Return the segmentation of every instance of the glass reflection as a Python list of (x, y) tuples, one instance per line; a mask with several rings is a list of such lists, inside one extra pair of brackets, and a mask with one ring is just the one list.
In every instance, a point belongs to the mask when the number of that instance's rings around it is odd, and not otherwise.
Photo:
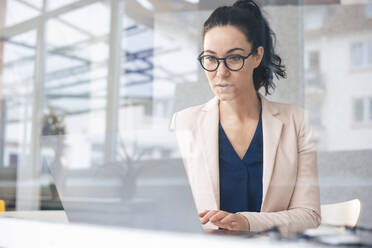
[[(363, 26), (359, 24), (366, 22), (371, 18), (365, 12), (369, 5), (357, 4), (359, 5), (324, 5), (304, 7), (305, 28), (305, 83), (306, 107), (310, 112), (316, 132), (320, 149), (326, 151), (372, 149), (372, 143), (368, 141), (372, 139), (372, 126), (359, 126), (370, 122), (369, 117), (369, 98), (372, 94), (372, 88), (368, 82), (371, 78), (369, 58), (369, 49), (371, 36), (365, 32), (370, 29), (370, 25)], [(338, 28), (345, 18), (352, 18), (342, 30)], [(340, 108), (335, 106), (345, 106)]]
[(47, 0), (47, 6), (49, 10), (57, 9), (67, 5), (73, 4), (74, 3), (79, 1), (77, 0)]
[[(165, 173), (172, 170), (160, 165), (163, 157), (170, 160), (178, 158), (166, 130), (173, 112), (205, 101), (212, 97), (207, 81), (195, 58), (201, 50), (200, 29), (205, 18), (218, 3), (214, 1), (150, 1), (153, 7), (136, 1), (125, 1), (124, 15), (119, 18), (122, 23), (120, 55), (120, 90), (117, 110), (119, 135), (112, 135), (115, 142), (115, 156), (106, 164), (104, 152), (105, 148), (106, 113), (109, 63), (110, 33), (110, 1), (88, 1), (82, 4), (74, 0), (65, 1), (49, 0), (47, 11), (69, 6), (65, 12), (45, 19), (46, 65), (43, 86), (43, 103), (38, 130), (42, 136), (64, 136), (58, 143), (42, 143), (40, 147), (41, 163), (36, 182), (39, 192), (34, 194), (40, 203), (37, 209), (63, 209), (60, 200), (60, 193), (55, 185), (62, 185), (71, 195), (73, 203), (75, 188), (83, 187), (90, 198), (98, 197), (110, 202), (138, 197), (155, 185), (161, 186), (163, 179), (153, 180), (141, 179), (146, 174), (147, 162), (152, 161), (157, 173)], [(372, 137), (372, 102), (371, 69), (372, 63), (371, 4), (355, 4), (351, 1), (337, 1), (333, 4), (296, 4), (278, 5), (276, 1), (266, 1), (265, 9), (273, 21), (275, 30), (278, 35), (279, 49), (290, 66), (288, 81), (280, 82), (274, 95), (279, 101), (299, 103), (308, 110), (318, 142), (319, 152), (319, 175), (321, 184), (322, 204), (360, 198), (366, 210), (372, 207), (370, 186)], [(37, 45), (35, 30), (0, 39), (0, 97), (1, 101), (0, 136), (0, 199), (6, 199), (8, 210), (14, 210), (16, 205), (17, 169), (27, 161), (26, 155), (30, 152), (32, 105), (34, 101), (35, 53)], [(9, 27), (40, 15), (42, 0), (13, 1), (0, 1), (0, 28)], [(370, 225), (372, 218), (371, 213), (363, 213), (361, 224)], [(124, 193), (117, 189), (124, 184), (128, 192)], [(73, 134), (80, 134), (80, 138), (70, 139)], [(81, 206), (89, 207), (89, 199)]]
[(36, 35), (35, 30), (13, 37), (5, 42), (0, 42), (1, 51), (0, 56), (1, 60), (0, 67), (0, 87), (1, 91), (0, 102), (0, 176), (1, 189), (0, 198), (6, 202), (6, 207), (11, 210), (15, 208), (16, 200), (17, 170), (22, 166), (26, 166), (28, 163), (27, 159), (30, 152), (29, 148), (31, 136), (32, 109), (34, 88), (33, 87), (34, 83), (35, 57), (35, 45)]
[[(96, 22), (107, 24), (109, 20), (108, 11), (108, 6), (103, 3), (93, 3), (52, 19), (48, 21), (47, 32), (47, 58), (45, 92), (45, 105), (49, 108), (53, 108), (56, 114), (60, 116), (65, 116), (65, 133), (82, 132), (100, 132), (104, 131), (104, 123), (107, 70), (108, 49), (107, 38), (107, 27), (99, 29), (100, 25), (96, 26)], [(88, 12), (94, 10), (95, 15), (87, 15)]]
[[(371, 193), (371, 187), (369, 178), (371, 174), (372, 124), (370, 117), (372, 90), (371, 80), (372, 76), (369, 49), (372, 37), (370, 31), (372, 27), (370, 21), (372, 16), (368, 14), (371, 4), (331, 4), (327, 5), (304, 6), (304, 37), (305, 91), (306, 107), (312, 120), (314, 131), (317, 137), (319, 150), (318, 163), (321, 192), (321, 204), (344, 201), (355, 198), (361, 199), (364, 209), (370, 208), (372, 204), (367, 195)], [(359, 224), (370, 226), (372, 219), (372, 215), (368, 212), (364, 212)]]
[[(49, 168), (55, 183), (64, 209), (70, 222), (87, 223), (106, 225), (115, 225), (156, 230), (197, 232), (201, 230), (191, 193), (175, 139), (174, 134), (169, 131), (163, 130), (161, 139), (151, 130), (139, 130), (135, 135), (121, 134), (109, 134), (118, 140), (118, 155), (116, 159), (103, 163), (97, 163), (94, 154), (94, 148), (97, 144), (97, 136), (75, 135), (54, 135), (42, 137), (41, 142), (42, 151), (44, 155), (43, 166)], [(181, 212), (183, 217), (178, 217), (179, 221), (174, 221), (174, 209)]]
[[(39, 2), (38, 4), (38, 1), (31, 3), (27, 1), (15, 1), (5, 0), (0, 2), (0, 8), (1, 9), (5, 10), (5, 26), (11, 26), (25, 21), (38, 16), (41, 14), (41, 7)], [(2, 19), (2, 15), (0, 14), (0, 19), (1, 17)], [(3, 11), (0, 10), (0, 13)]]

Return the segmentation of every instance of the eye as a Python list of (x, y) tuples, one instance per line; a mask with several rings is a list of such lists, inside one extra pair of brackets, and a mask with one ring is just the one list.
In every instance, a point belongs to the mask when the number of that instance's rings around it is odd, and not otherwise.
[(234, 55), (230, 55), (226, 58), (230, 61), (233, 62), (237, 62), (241, 60), (241, 56), (236, 54), (232, 54)]
[(211, 63), (216, 62), (216, 57), (208, 55), (207, 55), (202, 58), (207, 62)]

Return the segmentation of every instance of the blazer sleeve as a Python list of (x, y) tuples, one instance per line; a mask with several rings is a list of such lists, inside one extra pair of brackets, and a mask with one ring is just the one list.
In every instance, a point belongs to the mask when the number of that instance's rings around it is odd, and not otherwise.
[(175, 131), (176, 129), (176, 118), (177, 112), (173, 114), (169, 128), (170, 131)]
[(272, 227), (277, 226), (282, 232), (287, 233), (301, 232), (309, 228), (313, 228), (318, 227), (321, 221), (320, 208), (320, 195), (318, 182), (317, 161), (317, 150), (315, 141), (313, 137), (311, 125), (303, 111), (301, 111), (300, 116), (302, 116), (299, 126), (297, 137), (298, 155), (298, 167), (296, 183), (293, 194), (291, 198), (288, 210), (273, 212), (241, 212), (248, 220), (250, 224), (250, 231), (257, 232), (269, 229)]

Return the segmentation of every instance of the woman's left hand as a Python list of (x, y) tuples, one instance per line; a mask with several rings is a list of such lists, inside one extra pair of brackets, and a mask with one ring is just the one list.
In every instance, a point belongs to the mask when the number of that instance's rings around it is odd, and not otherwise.
[(224, 211), (218, 210), (206, 210), (198, 214), (201, 219), (201, 224), (205, 224), (209, 222), (210, 222), (219, 227), (225, 229), (237, 231), (249, 231), (250, 229), (249, 221), (246, 217), (239, 213), (235, 213), (235, 214)]

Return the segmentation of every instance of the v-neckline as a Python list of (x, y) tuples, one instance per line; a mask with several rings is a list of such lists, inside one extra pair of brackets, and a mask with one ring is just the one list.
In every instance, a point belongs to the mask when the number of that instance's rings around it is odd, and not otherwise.
[(249, 145), (242, 158), (241, 159), (238, 153), (237, 153), (229, 139), (224, 130), (222, 126), (221, 122), (219, 122), (219, 128), (221, 128), (222, 132), (228, 143), (230, 147), (234, 152), (235, 156), (239, 159), (239, 161), (243, 162), (245, 159), (245, 158), (251, 149), (252, 144), (255, 140), (257, 135), (257, 133), (261, 120), (261, 112), (259, 118), (259, 119), (253, 136)]

